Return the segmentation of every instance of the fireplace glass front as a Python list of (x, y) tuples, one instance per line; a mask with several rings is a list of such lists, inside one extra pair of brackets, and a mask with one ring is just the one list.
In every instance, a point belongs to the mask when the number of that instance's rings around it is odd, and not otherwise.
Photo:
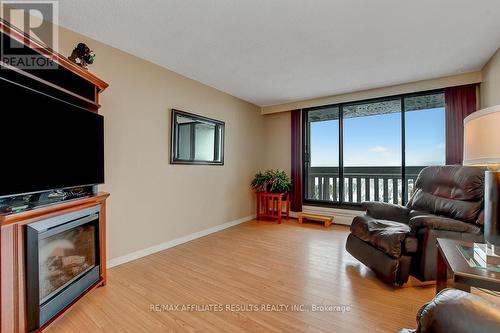
[(99, 219), (100, 205), (76, 212), (63, 215), (33, 223), (27, 225), (27, 267), (26, 267), (28, 323), (30, 331), (41, 327), (82, 294), (99, 280)]
[(40, 302), (43, 303), (79, 276), (90, 270), (96, 266), (95, 240), (95, 226), (91, 224), (85, 224), (42, 239), (39, 242), (39, 260)]

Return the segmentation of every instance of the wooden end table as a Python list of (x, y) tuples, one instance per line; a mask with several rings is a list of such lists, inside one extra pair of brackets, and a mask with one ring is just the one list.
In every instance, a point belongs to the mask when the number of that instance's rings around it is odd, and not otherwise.
[(286, 204), (285, 217), (288, 218), (289, 216), (290, 206), (289, 193), (273, 193), (257, 192), (256, 195), (256, 219), (259, 220), (265, 218), (277, 219), (279, 225), (281, 224), (283, 213), (283, 204)]
[(436, 283), (436, 294), (447, 287), (448, 271), (452, 273), (452, 279), (455, 288), (470, 292), (470, 287), (475, 287), (493, 290), (500, 291), (500, 272), (491, 271), (484, 268), (472, 267), (469, 265), (457, 246), (462, 245), (466, 247), (474, 247), (473, 243), (462, 241), (441, 238), (437, 238), (437, 246)]

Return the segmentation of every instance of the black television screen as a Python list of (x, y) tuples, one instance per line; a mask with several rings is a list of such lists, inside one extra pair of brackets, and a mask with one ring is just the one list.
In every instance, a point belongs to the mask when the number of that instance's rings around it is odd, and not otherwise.
[(102, 116), (22, 86), (0, 79), (1, 98), (0, 119), (0, 140), (2, 149), (0, 167), (0, 197), (87, 185), (100, 184), (104, 182), (104, 163), (103, 120)]

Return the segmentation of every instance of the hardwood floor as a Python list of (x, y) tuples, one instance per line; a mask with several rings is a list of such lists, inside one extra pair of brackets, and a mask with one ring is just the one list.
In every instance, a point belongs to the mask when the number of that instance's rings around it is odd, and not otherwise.
[[(46, 332), (226, 332), (396, 332), (403, 327), (415, 327), (415, 315), (420, 306), (434, 296), (434, 286), (393, 288), (378, 281), (370, 271), (351, 256), (344, 249), (348, 228), (344, 226), (334, 225), (327, 229), (321, 225), (307, 224), (299, 225), (294, 219), (281, 224), (251, 221), (108, 270), (108, 285), (89, 294), (51, 325)], [(243, 312), (220, 311), (204, 312), (174, 311), (155, 312), (151, 310), (151, 304), (237, 304), (301, 304), (348, 305), (348, 312), (335, 312), (249, 311)]]

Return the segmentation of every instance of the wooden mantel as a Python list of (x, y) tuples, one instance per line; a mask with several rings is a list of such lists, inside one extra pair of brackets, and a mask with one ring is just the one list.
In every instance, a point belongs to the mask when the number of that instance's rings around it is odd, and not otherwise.
[(106, 200), (110, 194), (103, 192), (94, 196), (60, 203), (14, 214), (0, 216), (0, 333), (22, 333), (27, 332), (25, 291), (26, 291), (25, 279), (26, 273), (25, 255), (26, 225), (36, 221), (96, 206), (101, 205), (100, 213), (101, 217), (100, 232), (100, 280), (90, 289), (105, 285), (106, 279)]
[[(78, 106), (92, 112), (97, 112), (100, 107), (99, 102), (99, 95), (109, 86), (106, 82), (71, 61), (66, 57), (53, 50), (41, 42), (31, 37), (1, 18), (0, 19), (0, 37), (2, 38), (3, 52), (7, 54), (16, 50), (11, 44), (21, 46), (28, 49), (29, 54), (47, 58), (59, 66), (52, 68), (43, 70), (34, 68), (22, 68), (6, 63), (0, 58), (0, 78), (17, 83), (35, 90)], [(4, 40), (4, 36), (11, 40), (10, 41)]]
[(109, 194), (105, 192), (99, 192), (97, 195), (82, 199), (70, 200), (66, 202), (43, 206), (34, 209), (12, 214), (0, 215), (0, 226), (3, 227), (23, 222), (30, 223), (41, 218), (49, 218), (53, 216), (60, 215), (63, 209), (65, 213), (93, 206), (100, 203), (109, 197)]
[(92, 74), (78, 65), (72, 62), (66, 57), (58, 53), (40, 41), (33, 38), (18, 28), (12, 25), (7, 21), (1, 18), (0, 19), (0, 32), (9, 35), (9, 37), (35, 50), (42, 55), (51, 59), (59, 65), (67, 69), (71, 72), (78, 75), (87, 81), (90, 82), (96, 86), (99, 92), (101, 92), (108, 87), (108, 83), (107, 83), (98, 77)]

